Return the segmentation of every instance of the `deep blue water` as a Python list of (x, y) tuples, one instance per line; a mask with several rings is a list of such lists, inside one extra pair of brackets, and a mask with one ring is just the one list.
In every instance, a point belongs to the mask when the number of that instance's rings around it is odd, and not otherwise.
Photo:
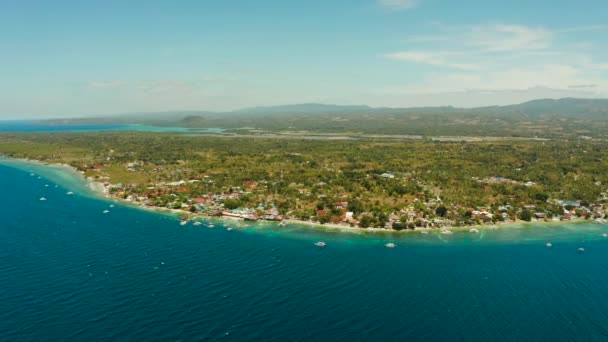
[[(360, 236), (292, 227), (285, 229), (267, 226), (226, 230), (221, 223), (212, 228), (179, 225), (178, 219), (123, 206), (109, 207), (110, 202), (89, 196), (82, 182), (40, 166), (16, 168), (0, 164), (0, 216), (0, 341), (114, 340), (165, 341), (223, 340), (228, 341), (383, 341), (392, 340), (481, 341), (504, 340), (606, 340), (608, 336), (608, 242), (600, 236), (608, 228), (597, 225), (542, 227), (489, 231), (473, 238), (469, 232), (449, 236), (413, 234)], [(321, 238), (329, 244), (322, 250), (312, 244)], [(399, 244), (394, 250), (382, 245), (390, 240)], [(553, 249), (543, 246), (548, 239), (554, 243)], [(585, 253), (577, 253), (579, 247), (587, 248)], [(67, 190), (76, 192), (75, 196), (66, 195)]]
[(194, 128), (172, 127), (151, 126), (147, 125), (121, 124), (47, 124), (31, 121), (0, 121), (0, 132), (81, 132), (104, 131), (138, 131), (161, 132), (199, 133), (221, 133), (224, 129), (216, 128)]

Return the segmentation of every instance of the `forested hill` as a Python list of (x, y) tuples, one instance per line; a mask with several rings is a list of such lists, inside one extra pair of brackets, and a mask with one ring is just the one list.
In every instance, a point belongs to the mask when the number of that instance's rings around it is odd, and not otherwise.
[(582, 135), (597, 138), (608, 138), (608, 99), (582, 99), (566, 98), (557, 100), (548, 99), (536, 100), (515, 105), (484, 107), (467, 109), (451, 107), (395, 108), (374, 108), (366, 106), (348, 106), (317, 104), (305, 104), (269, 107), (257, 107), (228, 112), (181, 111), (157, 113), (133, 113), (96, 118), (55, 120), (46, 122), (77, 123), (134, 123), (202, 128), (218, 127), (229, 129), (240, 129), (245, 128), (268, 131), (306, 131), (324, 133), (385, 134), (394, 135), (409, 134), (432, 135), (498, 136), (568, 138)]

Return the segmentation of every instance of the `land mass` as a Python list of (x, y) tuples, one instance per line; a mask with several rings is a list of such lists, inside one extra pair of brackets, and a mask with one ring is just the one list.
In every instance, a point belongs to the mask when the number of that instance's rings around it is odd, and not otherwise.
[(372, 137), (356, 140), (267, 139), (258, 137), (205, 137), (171, 133), (115, 132), (90, 132), (86, 133), (0, 133), (0, 153), (13, 158), (27, 158), (45, 162), (71, 165), (95, 181), (102, 183), (110, 196), (145, 207), (177, 210), (183, 214), (234, 217), (250, 220), (295, 220), (352, 227), (394, 230), (481, 226), (521, 221), (604, 220), (606, 216), (608, 174), (602, 171), (608, 167), (608, 142), (595, 139), (524, 140), (504, 138), (500, 140), (433, 140), (429, 139), (398, 141)]
[(551, 139), (575, 139), (579, 137), (601, 139), (608, 139), (608, 99), (582, 99), (566, 98), (557, 100), (543, 99), (515, 105), (474, 108), (436, 107), (410, 108), (374, 108), (367, 106), (347, 106), (316, 104), (307, 104), (249, 108), (231, 112), (185, 111), (150, 113), (132, 113), (92, 118), (82, 118), (47, 120), (43, 123), (100, 124), (139, 124), (196, 128), (224, 128), (223, 134), (263, 136), (269, 134), (289, 135), (294, 134), (375, 135), (456, 136), (540, 138)]

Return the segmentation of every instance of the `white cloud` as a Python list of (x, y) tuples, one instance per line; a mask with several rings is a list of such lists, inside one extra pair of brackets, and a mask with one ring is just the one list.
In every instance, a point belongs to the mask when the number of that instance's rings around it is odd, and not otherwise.
[(543, 49), (551, 46), (554, 37), (554, 33), (548, 30), (541, 28), (537, 28), (521, 25), (511, 25), (501, 24), (489, 25), (480, 25), (461, 27), (441, 27), (440, 33), (429, 35), (409, 37), (408, 42), (414, 44), (419, 44), (443, 42), (453, 45), (468, 47), (477, 49), (484, 52), (494, 52), (524, 50), (534, 50)]
[(462, 35), (462, 42), (466, 45), (481, 49), (482, 51), (493, 52), (519, 51), (526, 50), (535, 50), (548, 48), (552, 44), (553, 34), (543, 28), (534, 28), (518, 25), (483, 25), (481, 26), (474, 26)]
[(89, 83), (89, 86), (95, 88), (115, 88), (123, 86), (129, 84), (125, 81), (117, 80), (112, 80), (108, 81), (94, 81)]
[(450, 53), (414, 51), (406, 51), (404, 52), (399, 52), (387, 54), (384, 57), (394, 60), (406, 61), (413, 62), (435, 66), (466, 70), (476, 70), (480, 67), (474, 64), (460, 63), (453, 63), (448, 60)]
[[(495, 91), (511, 91), (542, 88), (571, 93), (580, 93), (589, 96), (608, 96), (608, 82), (603, 71), (608, 70), (608, 62), (596, 60), (602, 55), (594, 52), (597, 47), (592, 44), (581, 45), (579, 41), (566, 37), (570, 32), (592, 31), (605, 29), (604, 25), (564, 28), (557, 30), (519, 25), (498, 24), (460, 27), (439, 27), (438, 33), (422, 36), (411, 37), (407, 40), (410, 50), (388, 53), (382, 57), (407, 63), (425, 64), (436, 67), (436, 70), (419, 69), (416, 83), (412, 82), (385, 89), (389, 93), (411, 94), (448, 93), (461, 93), (469, 90), (477, 92), (481, 89)], [(572, 87), (572, 85), (595, 85), (592, 87)]]
[(416, 0), (377, 0), (379, 4), (387, 8), (394, 10), (403, 10), (412, 8), (416, 6), (418, 1)]

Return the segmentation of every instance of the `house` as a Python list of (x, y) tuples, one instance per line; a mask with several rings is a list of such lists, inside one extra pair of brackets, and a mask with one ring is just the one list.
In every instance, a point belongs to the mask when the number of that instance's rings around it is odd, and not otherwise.
[(348, 205), (348, 202), (342, 201), (343, 202), (338, 202), (335, 204), (335, 208), (338, 209), (347, 209)]

